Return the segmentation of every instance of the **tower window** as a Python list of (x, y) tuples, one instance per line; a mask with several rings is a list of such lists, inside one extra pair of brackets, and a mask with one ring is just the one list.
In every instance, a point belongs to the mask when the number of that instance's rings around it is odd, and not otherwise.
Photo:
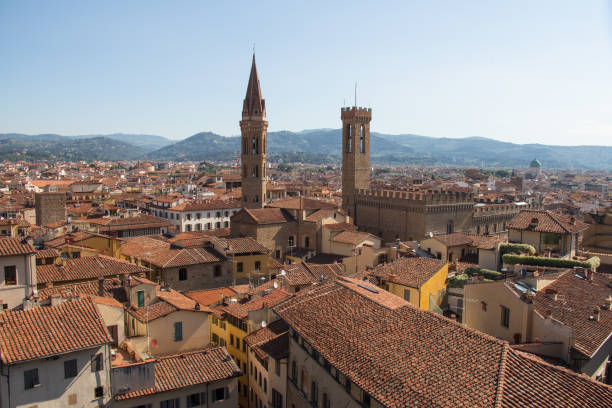
[(352, 131), (350, 123), (348, 126), (347, 124), (347, 152), (352, 152)]
[(259, 153), (258, 148), (258, 139), (255, 137), (253, 137), (252, 140), (252, 154), (257, 154)]
[(362, 124), (360, 128), (360, 153), (365, 153), (365, 126)]
[(259, 170), (258, 166), (254, 166), (252, 172), (252, 176), (256, 178), (260, 177), (259, 176)]

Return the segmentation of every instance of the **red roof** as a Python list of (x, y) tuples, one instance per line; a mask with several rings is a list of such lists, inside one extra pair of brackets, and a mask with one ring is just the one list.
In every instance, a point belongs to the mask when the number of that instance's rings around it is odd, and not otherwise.
[(112, 340), (104, 326), (103, 321), (91, 298), (69, 301), (53, 307), (45, 306), (29, 310), (11, 311), (0, 314), (0, 346), (2, 361), (7, 364), (47, 357), (95, 347), (111, 342)]
[(37, 251), (28, 243), (23, 243), (21, 240), (13, 238), (0, 238), (0, 256), (10, 256), (32, 254)]
[(123, 400), (185, 388), (241, 376), (242, 373), (225, 348), (207, 348), (189, 352), (164, 356), (155, 360), (155, 385), (152, 387), (115, 396), (115, 400)]

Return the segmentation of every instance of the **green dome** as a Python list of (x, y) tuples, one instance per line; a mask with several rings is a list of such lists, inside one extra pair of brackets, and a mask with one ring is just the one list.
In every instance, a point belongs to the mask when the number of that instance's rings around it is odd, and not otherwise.
[(530, 167), (533, 168), (541, 168), (542, 166), (541, 162), (537, 159), (535, 159), (531, 162)]

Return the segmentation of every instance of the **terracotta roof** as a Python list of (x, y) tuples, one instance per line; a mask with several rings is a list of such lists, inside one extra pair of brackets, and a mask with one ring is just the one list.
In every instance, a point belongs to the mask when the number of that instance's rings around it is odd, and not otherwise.
[(503, 242), (500, 238), (496, 236), (479, 235), (460, 232), (456, 232), (456, 233), (437, 235), (432, 238), (438, 241), (448, 247), (463, 245), (473, 246), (482, 249), (494, 249), (498, 243)]
[(279, 319), (256, 331), (250, 334), (244, 338), (244, 342), (253, 349), (253, 350), (261, 359), (265, 359), (269, 356), (277, 360), (280, 360), (288, 355), (288, 332), (289, 328), (286, 322)]
[[(576, 276), (572, 269), (564, 273), (553, 282), (546, 286), (545, 290), (537, 293), (533, 300), (535, 310), (542, 316), (546, 316), (547, 312), (552, 313), (551, 317), (572, 329), (572, 336), (574, 340), (574, 348), (588, 357), (592, 357), (598, 349), (602, 346), (612, 333), (612, 310), (600, 307), (607, 303), (607, 298), (612, 295), (612, 275), (593, 272), (593, 280), (586, 280)], [(589, 319), (597, 308), (599, 311), (600, 317), (599, 321)], [(556, 300), (545, 291), (555, 291), (558, 295)]]
[(256, 223), (261, 224), (270, 224), (290, 222), (294, 220), (293, 217), (281, 208), (274, 208), (252, 209), (247, 209), (243, 209)]
[(22, 255), (33, 254), (37, 251), (28, 243), (23, 243), (22, 240), (13, 238), (0, 238), (0, 256), (9, 256)]
[(290, 286), (296, 286), (311, 285), (317, 282), (336, 279), (337, 277), (342, 275), (344, 269), (342, 264), (323, 264), (297, 263), (296, 264), (284, 265), (282, 269), (286, 272), (282, 279)]
[(251, 237), (244, 237), (240, 238), (212, 238), (220, 243), (223, 247), (228, 249), (225, 252), (226, 255), (238, 254), (253, 253), (269, 253), (270, 251), (267, 247), (259, 243), (258, 241)]
[[(513, 218), (511, 222), (507, 226), (508, 229), (524, 230), (530, 230), (538, 232), (545, 232), (563, 234), (579, 232), (588, 228), (588, 224), (577, 220), (572, 225), (571, 217), (567, 217), (559, 214), (547, 211), (527, 210), (523, 210)], [(535, 219), (538, 223), (532, 223)]]
[(353, 224), (352, 224), (341, 222), (343, 223), (334, 223), (324, 224), (323, 227), (329, 229), (329, 230), (338, 231), (336, 230), (342, 231), (346, 230), (350, 231), (355, 230), (358, 228)]
[(161, 357), (155, 360), (155, 383), (154, 387), (114, 396), (116, 400), (123, 400), (176, 390), (193, 386), (241, 376), (242, 373), (225, 348), (209, 348)]
[(47, 357), (95, 347), (111, 342), (112, 340), (104, 326), (103, 321), (92, 299), (80, 299), (66, 302), (54, 307), (39, 307), (29, 310), (11, 311), (0, 314), (0, 348), (3, 363), (8, 364)]
[(308, 198), (302, 196), (302, 197), (282, 199), (268, 203), (266, 207), (277, 208), (281, 208), (295, 210), (310, 210), (331, 209), (335, 209), (337, 206), (333, 203), (332, 203), (314, 198)]
[(224, 260), (223, 256), (211, 249), (200, 247), (178, 248), (173, 248), (171, 243), (144, 236), (127, 239), (121, 244), (121, 254), (128, 257), (133, 257), (147, 262), (160, 268), (178, 267), (213, 262), (220, 262)]
[[(398, 297), (366, 283), (344, 278), (301, 291), (292, 298), (275, 307), (274, 311), (285, 321), (326, 360), (383, 406), (488, 407), (537, 407), (608, 407), (612, 402), (612, 388), (587, 378), (527, 358), (510, 348), (508, 343), (471, 329), (437, 314), (414, 307)], [(521, 365), (525, 361), (534, 361), (529, 365)]]
[(57, 282), (93, 279), (100, 277), (108, 277), (126, 274), (144, 274), (151, 271), (149, 268), (142, 267), (116, 258), (109, 257), (102, 255), (91, 257), (87, 257), (63, 260), (62, 264), (42, 265), (37, 266), (37, 273), (38, 283)]
[(88, 219), (87, 222), (100, 225), (100, 231), (114, 231), (140, 228), (161, 227), (168, 227), (173, 225), (169, 220), (149, 215), (142, 214), (134, 217), (114, 218), (110, 218)]
[(430, 279), (441, 269), (447, 264), (441, 260), (422, 257), (403, 257), (392, 263), (378, 265), (370, 274), (385, 280), (418, 289)]
[(325, 218), (333, 216), (335, 210), (331, 209), (320, 209), (322, 210), (318, 210), (306, 217), (305, 216), (305, 221), (316, 222), (320, 221)]
[(228, 200), (213, 199), (209, 200), (195, 200), (187, 201), (181, 204), (171, 207), (170, 210), (177, 211), (201, 211), (214, 210), (237, 209), (241, 209), (241, 204), (236, 200)]
[(192, 299), (202, 305), (210, 306), (221, 301), (223, 297), (230, 297), (236, 295), (238, 292), (229, 287), (220, 288), (194, 291), (185, 292), (184, 295)]
[(369, 238), (374, 238), (372, 239), (380, 240), (381, 239), (371, 234), (366, 232), (352, 231), (342, 231), (331, 238), (331, 241), (340, 243), (351, 244), (355, 245)]
[(36, 252), (36, 257), (37, 259), (46, 258), (51, 258), (51, 257), (55, 258), (60, 256), (60, 252), (55, 249), (51, 248), (50, 249), (46, 249), (40, 250)]
[(239, 319), (247, 318), (248, 312), (261, 309), (265, 306), (272, 307), (292, 296), (282, 288), (280, 289), (273, 290), (262, 296), (257, 296), (245, 302), (240, 302), (232, 303), (227, 306), (222, 306), (221, 309), (225, 312)]
[[(79, 296), (83, 297), (90, 296), (99, 296), (99, 282), (96, 280), (89, 280), (89, 281), (63, 285), (58, 285), (45, 288), (38, 290), (38, 294), (41, 300), (44, 300), (53, 295), (58, 295), (62, 297), (70, 297)], [(119, 279), (115, 278), (111, 278), (109, 279), (104, 279), (102, 283), (103, 287), (102, 295), (105, 297), (113, 298), (120, 302), (127, 302), (127, 297), (126, 292)]]

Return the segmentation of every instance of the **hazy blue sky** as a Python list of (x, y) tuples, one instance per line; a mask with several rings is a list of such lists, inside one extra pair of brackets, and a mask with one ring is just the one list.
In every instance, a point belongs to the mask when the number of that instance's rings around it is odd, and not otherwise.
[(434, 0), (388, 2), (239, 1), (0, 1), (0, 132), (82, 134), (123, 132), (157, 134), (172, 138), (184, 138), (205, 129), (225, 135), (236, 135), (250, 67), (252, 47), (256, 43), (257, 62), (271, 130), (340, 127), (339, 109), (344, 100), (352, 105), (354, 80), (358, 80), (358, 104), (373, 107), (372, 130), (389, 133), (413, 133), (439, 137), (483, 136), (518, 143), (579, 144), (612, 144), (612, 7), (609, 1), (587, 0), (438, 1)]

